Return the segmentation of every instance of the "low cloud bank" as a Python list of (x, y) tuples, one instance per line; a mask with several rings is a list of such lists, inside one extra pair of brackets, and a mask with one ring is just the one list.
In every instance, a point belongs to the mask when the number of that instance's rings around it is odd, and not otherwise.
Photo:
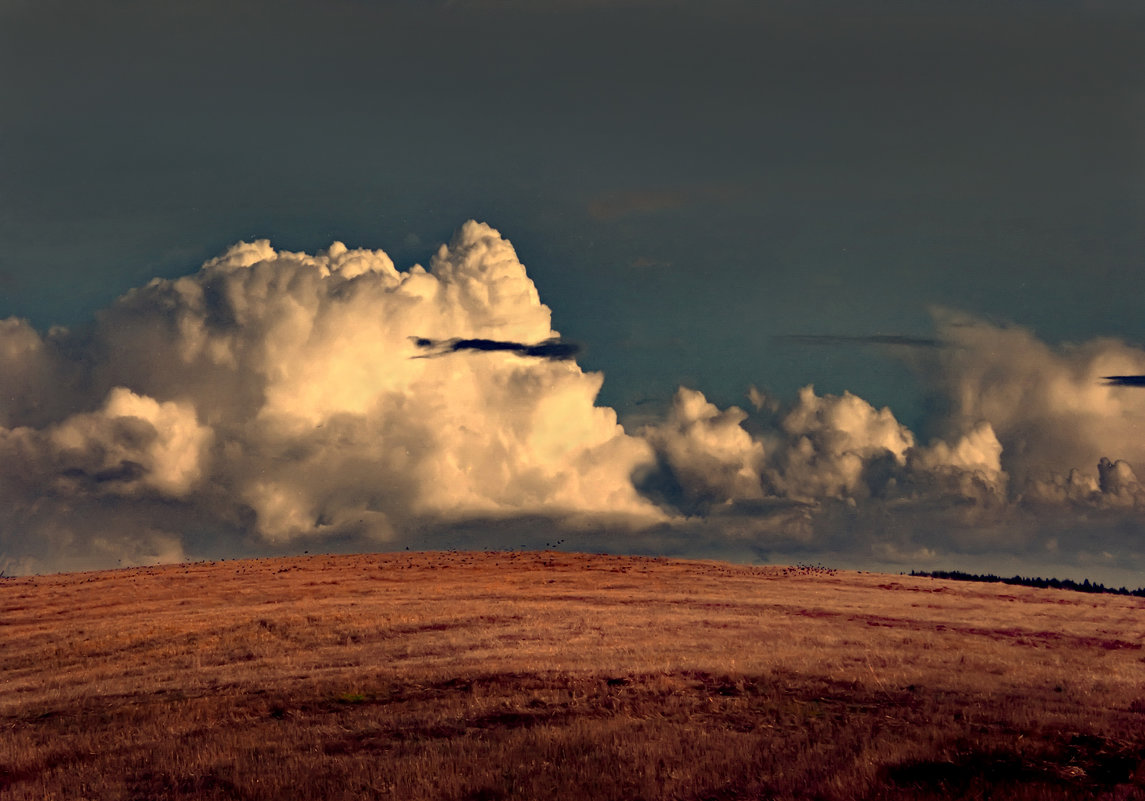
[(629, 433), (611, 410), (594, 404), (604, 377), (582, 371), (509, 242), (487, 225), (469, 222), (423, 266), (399, 270), (384, 252), (333, 246), (317, 255), (276, 251), (265, 241), (238, 244), (191, 275), (153, 281), (126, 294), (83, 330), (38, 332), (19, 319), (0, 320), (0, 489), (0, 567), (8, 572), (69, 569), (300, 549), (542, 546), (557, 539), (598, 549), (757, 556), (798, 551), (850, 555), (859, 561), (920, 566), (955, 555), (1023, 554), (1047, 561), (1138, 564), (1145, 494), (1134, 466), (1145, 465), (1145, 392), (1107, 377), (1145, 374), (1145, 351), (1110, 338), (1053, 348), (1022, 328), (993, 325), (955, 312), (937, 311), (934, 339), (879, 337), (875, 344), (899, 344), (931, 396), (927, 442), (883, 410), (850, 393), (818, 395), (809, 385), (788, 403), (751, 390), (751, 409), (716, 407), (698, 390), (681, 387), (664, 419)]

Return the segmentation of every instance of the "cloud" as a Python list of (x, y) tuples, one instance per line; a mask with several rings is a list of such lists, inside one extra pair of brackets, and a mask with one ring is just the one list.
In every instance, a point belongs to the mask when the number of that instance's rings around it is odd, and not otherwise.
[(758, 429), (753, 436), (743, 425), (749, 414), (734, 406), (722, 412), (699, 392), (681, 387), (665, 422), (643, 428), (640, 433), (656, 450), (658, 471), (643, 476), (643, 488), (686, 514), (723, 514), (733, 509), (740, 516), (753, 509), (765, 517), (767, 508), (799, 509), (801, 515), (838, 503), (853, 508), (874, 500), (902, 505), (962, 505), (994, 502), (1004, 496), (1007, 478), (1000, 465), (1001, 446), (986, 423), (951, 442), (936, 440), (922, 447), (911, 431), (896, 420), (890, 408), (877, 409), (851, 393), (817, 396), (810, 385), (801, 390), (794, 404), (770, 406), (768, 417), (756, 421)]
[[(231, 538), (245, 548), (348, 538), (375, 544), (454, 520), (479, 517), (607, 515), (611, 521), (657, 522), (664, 515), (635, 489), (629, 477), (653, 457), (648, 443), (625, 434), (612, 410), (594, 405), (604, 377), (580, 371), (567, 344), (551, 326), (551, 315), (509, 243), (487, 225), (470, 222), (423, 267), (398, 270), (383, 251), (350, 250), (338, 243), (316, 255), (278, 251), (265, 241), (238, 244), (194, 274), (171, 280), (157, 279), (128, 293), (98, 315), (92, 331), (39, 334), (18, 319), (0, 323), (0, 362), (22, 381), (0, 401), (0, 484), (6, 504), (0, 514), (0, 551), (31, 566), (50, 567), (53, 552), (94, 560), (156, 558), (194, 551), (200, 542)], [(481, 351), (480, 358), (423, 359), (418, 337), (453, 352)], [(111, 525), (126, 533), (119, 547), (107, 542)], [(141, 550), (132, 543), (155, 541)]]
[(1145, 466), (1145, 440), (1136, 435), (1145, 420), (1145, 396), (1102, 381), (1104, 376), (1137, 374), (1145, 371), (1145, 350), (1108, 337), (1077, 344), (1048, 345), (1020, 326), (1001, 326), (948, 310), (935, 311), (939, 337), (953, 347), (917, 354), (913, 362), (934, 401), (933, 427), (944, 434), (960, 436), (984, 422), (990, 425), (1002, 446), (1002, 466), (1015, 480), (1018, 493), (1031, 482), (1055, 480), (1075, 468), (1096, 479), (1096, 467), (1103, 457)]
[(1119, 376), (1101, 376), (1102, 380), (1106, 382), (1105, 386), (1140, 387), (1145, 387), (1145, 375), (1123, 375)]
[(579, 345), (556, 337), (550, 338), (538, 343), (530, 344), (478, 338), (474, 339), (461, 339), (435, 340), (423, 337), (412, 337), (414, 345), (429, 352), (421, 354), (418, 358), (425, 358), (442, 356), (463, 351), (488, 352), (500, 351), (514, 353), (521, 356), (541, 358), (553, 360), (567, 360), (575, 358), (581, 349)]
[[(1051, 346), (1023, 327), (985, 321), (961, 312), (935, 310), (936, 337), (915, 343), (861, 336), (855, 344), (913, 345), (891, 351), (916, 370), (928, 398), (925, 429), (936, 436), (927, 444), (893, 420), (890, 410), (876, 412), (855, 396), (817, 398), (807, 390), (781, 420), (789, 437), (783, 448), (769, 447), (770, 484), (777, 493), (815, 501), (817, 532), (830, 520), (849, 531), (853, 547), (868, 547), (871, 553), (1024, 553), (1032, 558), (1079, 558), (1082, 551), (1117, 552), (1126, 564), (1142, 564), (1138, 540), (1145, 532), (1145, 492), (1135, 472), (1145, 461), (1145, 442), (1138, 435), (1145, 420), (1145, 398), (1107, 377), (1145, 374), (1145, 350), (1110, 337)], [(757, 406), (770, 401), (756, 391)]]
[(727, 505), (739, 500), (763, 498), (764, 494), (761, 482), (765, 454), (762, 444), (754, 440), (740, 425), (748, 415), (735, 406), (721, 412), (699, 392), (681, 387), (676, 394), (666, 420), (660, 424), (643, 428), (640, 433), (655, 449), (658, 459), (658, 470), (645, 472), (641, 480), (644, 491), (684, 512), (692, 514), (710, 512), (713, 505)]
[(63, 485), (72, 484), (70, 491), (80, 492), (83, 484), (94, 481), (99, 490), (125, 494), (152, 492), (171, 498), (185, 497), (202, 478), (206, 448), (212, 437), (211, 429), (198, 423), (191, 405), (181, 402), (159, 402), (117, 386), (109, 393), (103, 406), (97, 412), (75, 414), (48, 430), (45, 444), (54, 461), (53, 469)]
[(810, 386), (799, 392), (798, 402), (783, 418), (782, 429), (788, 438), (773, 477), (773, 484), (786, 496), (815, 498), (827, 497), (840, 499), (862, 497), (879, 490), (875, 483), (886, 468), (893, 471), (905, 464), (907, 451), (914, 446), (914, 435), (896, 420), (889, 409), (876, 410), (864, 400), (849, 393), (838, 396), (817, 397)]
[(715, 405), (699, 390), (680, 386), (667, 410), (631, 434), (619, 425), (614, 410), (595, 405), (604, 377), (576, 365), (577, 346), (561, 337), (511, 244), (487, 225), (469, 221), (423, 266), (398, 269), (382, 250), (351, 250), (338, 242), (316, 255), (275, 250), (266, 240), (237, 244), (189, 276), (153, 280), (128, 292), (81, 329), (38, 332), (22, 320), (0, 320), (0, 368), (10, 380), (0, 398), (0, 560), (10, 572), (81, 568), (309, 548), (540, 546), (559, 539), (582, 549), (770, 558), (776, 554), (831, 554), (875, 564), (1008, 554), (1062, 561), (1108, 552), (1125, 565), (1139, 565), (1145, 490), (1137, 476), (1145, 463), (1145, 441), (1136, 435), (1145, 417), (1145, 397), (1108, 380), (1145, 374), (1145, 351), (1112, 338), (1052, 347), (1024, 329), (939, 310), (934, 339), (892, 336), (813, 338), (813, 344), (883, 344), (915, 369), (929, 399), (925, 438), (852, 392), (818, 395), (810, 385), (786, 401), (750, 388), (751, 411)]

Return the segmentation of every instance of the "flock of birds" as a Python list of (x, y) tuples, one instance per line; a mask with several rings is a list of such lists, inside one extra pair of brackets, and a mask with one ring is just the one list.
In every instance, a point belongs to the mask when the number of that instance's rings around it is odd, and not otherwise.
[(796, 565), (783, 568), (780, 575), (785, 577), (792, 576), (833, 576), (837, 574), (837, 569), (828, 567), (821, 564), (797, 563)]

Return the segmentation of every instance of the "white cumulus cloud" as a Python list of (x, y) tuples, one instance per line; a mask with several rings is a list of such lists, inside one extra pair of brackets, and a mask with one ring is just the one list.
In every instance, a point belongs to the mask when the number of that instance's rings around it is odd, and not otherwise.
[(765, 457), (763, 444), (755, 441), (741, 425), (748, 415), (737, 406), (721, 411), (698, 391), (680, 387), (674, 399), (666, 420), (657, 425), (644, 427), (640, 433), (656, 449), (663, 467), (682, 495), (680, 499), (687, 508), (704, 509), (713, 504), (725, 504), (738, 500), (763, 498), (764, 494), (761, 478)]
[[(4, 492), (9, 501), (0, 521), (4, 550), (90, 552), (97, 561), (108, 553), (106, 523), (138, 515), (138, 525), (149, 531), (181, 531), (187, 520), (272, 544), (327, 537), (389, 538), (425, 524), (477, 516), (601, 514), (649, 524), (664, 515), (636, 491), (630, 476), (653, 458), (648, 443), (625, 434), (612, 410), (594, 405), (604, 377), (582, 371), (572, 360), (556, 361), (502, 352), (464, 352), (420, 360), (411, 338), (484, 338), (532, 343), (556, 337), (551, 316), (509, 242), (487, 225), (470, 222), (423, 267), (399, 271), (384, 252), (334, 246), (316, 255), (275, 251), (267, 241), (238, 244), (191, 276), (152, 280), (99, 314), (93, 333), (41, 337), (20, 321), (6, 320), (0, 330), (0, 358), (25, 380), (3, 408)], [(69, 371), (82, 375), (71, 404), (47, 420), (42, 409), (60, 409), (60, 376)], [(159, 497), (180, 501), (166, 517), (154, 502)]]

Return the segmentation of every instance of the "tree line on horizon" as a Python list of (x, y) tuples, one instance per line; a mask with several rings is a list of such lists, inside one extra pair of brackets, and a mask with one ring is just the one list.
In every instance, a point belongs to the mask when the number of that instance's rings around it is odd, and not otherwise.
[(911, 570), (910, 576), (992, 583), (1067, 590), (1090, 593), (1111, 594), (1138, 597), (1145, 597), (1145, 588), (1130, 590), (1123, 586), (1119, 588), (1107, 587), (1101, 583), (1091, 582), (1088, 578), (1080, 583), (1070, 579), (1014, 576), (1010, 577), (1003, 577), (992, 574), (974, 574), (961, 571), (919, 571)]

